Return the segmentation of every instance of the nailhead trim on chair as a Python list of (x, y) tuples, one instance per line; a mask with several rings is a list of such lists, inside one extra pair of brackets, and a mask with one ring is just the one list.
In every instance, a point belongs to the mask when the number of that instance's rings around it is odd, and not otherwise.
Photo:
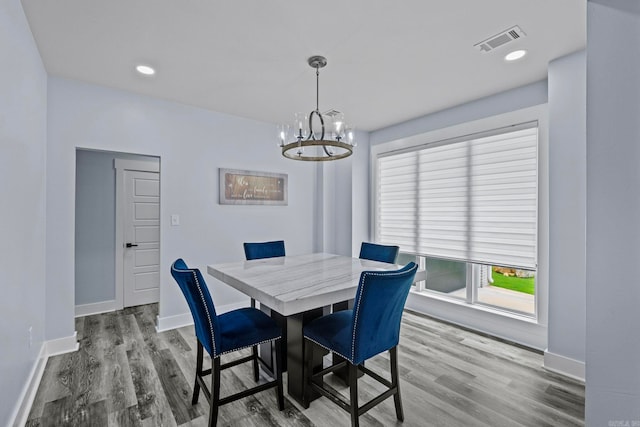
[(369, 275), (374, 276), (388, 276), (386, 277), (397, 275), (404, 274), (412, 270), (406, 270), (404, 271), (397, 271), (392, 273), (382, 274), (374, 272), (367, 271), (363, 272), (361, 276), (361, 280), (360, 284), (362, 285), (361, 290), (358, 296), (358, 300), (355, 305), (355, 315), (353, 332), (351, 349), (352, 357), (347, 359), (351, 361), (355, 360), (355, 347), (356, 333), (358, 325), (358, 316), (360, 307), (360, 303), (362, 296), (364, 292), (364, 285), (365, 277)]
[(219, 356), (237, 351), (247, 348), (250, 348), (255, 346), (258, 345), (270, 342), (281, 338), (281, 335), (277, 337), (273, 338), (262, 341), (257, 343), (242, 347), (240, 347), (228, 350), (226, 352), (218, 354), (214, 357), (219, 357)]
[[(277, 339), (281, 339), (281, 335), (277, 337), (266, 340), (250, 345), (242, 347), (231, 349), (219, 354), (216, 353), (216, 343), (214, 333), (213, 325), (212, 325), (210, 313), (208, 312), (208, 308), (198, 279), (195, 270), (190, 269), (187, 271), (192, 271), (193, 276), (199, 292), (207, 317), (211, 333), (211, 336), (214, 353), (214, 357), (219, 357), (222, 355), (241, 350), (245, 348), (249, 348), (258, 345), (270, 342)], [(182, 271), (179, 270), (172, 266), (173, 271)]]
[(192, 271), (199, 293), (207, 315), (207, 319), (209, 324), (212, 342), (213, 352), (216, 356), (216, 345), (214, 331), (210, 314), (208, 311), (208, 308), (198, 279), (195, 270)]
[(308, 337), (306, 337), (304, 338), (329, 351), (337, 354), (346, 360), (351, 361), (349, 362), (353, 363), (353, 358), (350, 358), (333, 349), (331, 349), (316, 341)]
[(364, 272), (361, 276), (361, 281), (360, 283), (362, 292), (360, 292), (358, 296), (358, 300), (355, 306), (356, 310), (354, 315), (355, 317), (353, 326), (352, 341), (351, 352), (352, 356), (348, 360), (353, 361), (355, 357), (355, 345), (357, 325), (360, 306), (360, 303), (364, 289), (364, 284), (365, 278), (368, 273)]
[[(213, 326), (212, 323), (210, 313), (208, 312), (208, 308), (198, 279), (195, 270), (191, 269), (184, 270), (180, 270), (176, 268), (172, 265), (171, 269), (178, 272), (183, 271), (191, 271), (194, 277), (195, 282), (197, 286), (205, 311), (207, 315), (207, 319), (209, 324), (212, 342), (214, 356), (216, 353), (216, 345)], [(194, 321), (195, 323), (195, 318)]]

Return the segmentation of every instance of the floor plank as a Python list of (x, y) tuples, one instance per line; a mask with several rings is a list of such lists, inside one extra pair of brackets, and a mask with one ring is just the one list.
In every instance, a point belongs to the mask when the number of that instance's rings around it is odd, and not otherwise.
[[(393, 399), (388, 399), (361, 417), (361, 424), (369, 426), (531, 426), (584, 426), (584, 384), (544, 370), (540, 353), (463, 329), (411, 312), (404, 312), (399, 350), (399, 373), (405, 417), (403, 424), (396, 420)], [(196, 341), (192, 326), (161, 333), (156, 332), (157, 303), (76, 319), (80, 349), (76, 352), (52, 357), (48, 361), (26, 426), (78, 426), (149, 427), (166, 426), (195, 427), (207, 425), (209, 408), (202, 394), (198, 405), (191, 405), (195, 362)], [(350, 425), (349, 415), (327, 399), (318, 399), (304, 410), (285, 396), (285, 411), (277, 411), (275, 392), (271, 389), (221, 407), (218, 422), (222, 426), (273, 426), (334, 427)], [(222, 372), (221, 395), (231, 394), (255, 384), (250, 364), (244, 364)], [(364, 376), (359, 383), (359, 397), (362, 403), (381, 392), (380, 385)], [(367, 361), (367, 366), (388, 378), (389, 354), (381, 354)], [(344, 396), (348, 396), (348, 388), (330, 375), (326, 382)], [(261, 371), (260, 382), (269, 381)], [(238, 356), (225, 354), (223, 361)], [(205, 357), (205, 367), (210, 365), (209, 358)]]

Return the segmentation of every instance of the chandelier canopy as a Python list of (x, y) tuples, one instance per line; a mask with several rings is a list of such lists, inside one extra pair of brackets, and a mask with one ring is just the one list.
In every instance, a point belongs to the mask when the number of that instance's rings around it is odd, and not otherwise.
[[(351, 155), (356, 144), (354, 129), (344, 123), (344, 115), (336, 110), (331, 110), (322, 114), (319, 109), (319, 69), (327, 65), (326, 57), (320, 56), (313, 56), (308, 59), (308, 63), (311, 67), (316, 69), (316, 108), (308, 114), (296, 113), (293, 126), (285, 124), (278, 126), (278, 137), (283, 156), (290, 159), (308, 161), (327, 161), (345, 158)], [(319, 128), (314, 128), (314, 117), (319, 124)]]

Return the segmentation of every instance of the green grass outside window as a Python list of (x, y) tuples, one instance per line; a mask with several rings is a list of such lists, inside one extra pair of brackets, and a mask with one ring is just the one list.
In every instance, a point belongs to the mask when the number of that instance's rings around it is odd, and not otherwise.
[(506, 276), (502, 274), (497, 272), (492, 273), (493, 282), (490, 286), (494, 286), (515, 291), (533, 295), (535, 294), (535, 277), (525, 278), (521, 278), (514, 276)]

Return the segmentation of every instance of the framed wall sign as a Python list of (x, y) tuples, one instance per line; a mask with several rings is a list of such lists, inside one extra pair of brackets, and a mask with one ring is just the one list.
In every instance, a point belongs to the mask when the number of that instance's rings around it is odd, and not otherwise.
[(276, 173), (229, 169), (219, 168), (219, 204), (228, 204), (245, 205), (249, 204), (264, 205), (288, 205), (288, 175)]

